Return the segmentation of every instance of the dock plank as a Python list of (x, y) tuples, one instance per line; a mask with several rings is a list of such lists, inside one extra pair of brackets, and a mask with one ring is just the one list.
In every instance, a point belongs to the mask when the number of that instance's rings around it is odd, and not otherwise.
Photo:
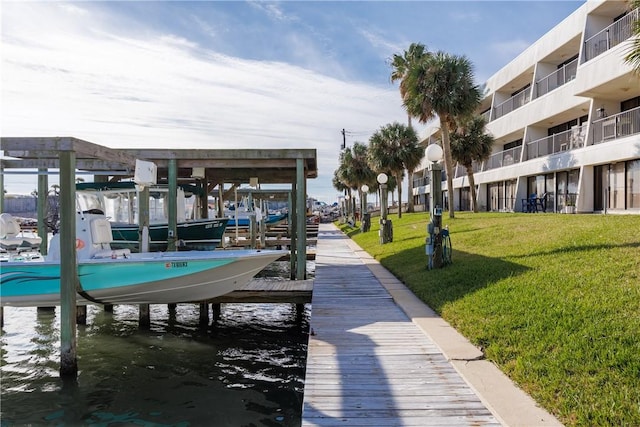
[(330, 224), (320, 224), (316, 254), (316, 269), (312, 301), (311, 324), (303, 403), (303, 426), (351, 425), (356, 426), (499, 426), (500, 424), (442, 354), (438, 347), (404, 314), (371, 271), (347, 245), (345, 236)]

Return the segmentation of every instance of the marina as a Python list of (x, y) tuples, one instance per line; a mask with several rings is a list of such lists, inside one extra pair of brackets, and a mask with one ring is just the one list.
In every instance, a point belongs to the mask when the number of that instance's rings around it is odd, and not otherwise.
[[(170, 420), (170, 425), (202, 425), (237, 426), (252, 421), (257, 425), (308, 426), (337, 425), (479, 425), (496, 426), (500, 424), (434, 343), (404, 313), (370, 268), (349, 245), (349, 239), (331, 224), (320, 224), (316, 260), (311, 264), (310, 279), (301, 281), (285, 280), (281, 270), (267, 272), (240, 289), (202, 304), (152, 305), (149, 328), (140, 328), (136, 306), (116, 305), (111, 312), (90, 305), (87, 325), (79, 327), (81, 370), (75, 393), (96, 395), (89, 407), (76, 408), (68, 402), (57, 412), (42, 407), (47, 405), (60, 406), (50, 393), (34, 408), (41, 419), (74, 421), (74, 416), (96, 421), (102, 418), (106, 425), (120, 421), (142, 424)], [(95, 349), (85, 341), (96, 328), (111, 336), (100, 335), (100, 340), (116, 340), (114, 351), (127, 350), (134, 363), (119, 355), (118, 362), (144, 376), (149, 374), (150, 388), (164, 387), (169, 396), (160, 399), (158, 393), (140, 385), (134, 387), (139, 394), (125, 404), (121, 399), (110, 399), (105, 392), (89, 391), (98, 384), (84, 386), (86, 376), (93, 377), (106, 369), (107, 360), (101, 355), (102, 368), (84, 359)], [(9, 311), (2, 341), (8, 363), (3, 368), (3, 377), (22, 384), (3, 389), (3, 410), (11, 420), (15, 399), (28, 398), (19, 389), (31, 387), (33, 366), (19, 375), (18, 359), (12, 340), (20, 335), (16, 330), (14, 311)], [(239, 356), (232, 362), (213, 362), (221, 350), (213, 351), (208, 357), (198, 347), (215, 345), (220, 335), (226, 335), (230, 317), (235, 319), (232, 335), (236, 343), (228, 343)], [(46, 360), (49, 389), (58, 390), (55, 368), (56, 330), (46, 341), (51, 355)], [(169, 349), (164, 346), (177, 346), (186, 363), (161, 354), (148, 353), (145, 348)], [(275, 376), (263, 384), (261, 375), (245, 365), (244, 358)], [(274, 396), (287, 395), (288, 403), (264, 405), (263, 396)], [(214, 321), (202, 323), (202, 310), (209, 312), (211, 303)], [(175, 393), (188, 393), (186, 398), (169, 404)], [(134, 344), (124, 344), (119, 337), (124, 333), (134, 339)], [(228, 413), (218, 403), (209, 403), (209, 399), (227, 401)], [(238, 347), (242, 342), (252, 347), (247, 356)], [(195, 397), (189, 384), (199, 384), (200, 393)], [(155, 367), (147, 373), (140, 363)], [(295, 350), (283, 345), (281, 340), (291, 343)], [(254, 396), (247, 400), (242, 390)], [(197, 361), (207, 367), (204, 374)], [(189, 412), (180, 401), (193, 408)], [(207, 417), (217, 417), (211, 425)], [(218, 365), (226, 367), (216, 374)], [(253, 333), (261, 329), (261, 338)], [(290, 354), (284, 360), (281, 351)]]
[[(178, 177), (198, 176), (209, 191), (226, 180), (248, 181), (255, 172), (255, 165), (266, 159), (270, 174), (290, 183), (291, 210), (286, 228), (262, 229), (260, 236), (252, 222), (243, 240), (237, 227), (235, 244), (244, 243), (240, 251), (222, 241), (220, 249), (206, 253), (249, 255), (256, 248), (278, 247), (289, 251), (261, 250), (275, 260), (288, 258), (287, 270), (227, 289), (214, 296), (184, 297), (178, 287), (166, 298), (154, 300), (105, 300), (77, 297), (73, 279), (82, 275), (82, 263), (61, 264), (59, 279), (61, 300), (43, 301), (60, 309), (9, 307), (3, 330), (3, 377), (10, 381), (3, 389), (3, 425), (65, 423), (162, 425), (240, 425), (322, 426), (347, 423), (353, 425), (500, 425), (439, 349), (404, 313), (371, 270), (348, 244), (349, 239), (331, 224), (307, 225), (304, 191), (306, 178), (318, 173), (304, 164), (307, 153), (294, 152), (295, 161), (274, 160), (263, 152), (244, 153), (257, 156), (257, 160), (238, 159), (238, 153), (223, 153), (140, 150), (134, 153), (104, 153), (130, 166), (134, 157), (157, 162), (169, 185), (167, 249), (175, 249), (177, 219), (174, 201)], [(81, 155), (94, 145), (78, 140), (1, 139), (15, 157), (30, 157), (12, 147), (25, 142), (37, 145), (35, 152), (42, 154), (43, 145), (57, 143), (57, 150), (44, 151), (60, 154), (61, 179), (70, 189), (73, 166), (80, 167), (68, 150)], [(73, 191), (61, 192), (60, 252), (72, 248), (78, 237), (82, 240), (82, 226), (73, 233), (68, 216), (75, 211)], [(228, 318), (240, 314), (228, 350), (220, 350), (218, 339), (224, 333)], [(113, 352), (125, 351), (111, 365), (102, 347), (96, 348), (90, 331), (95, 331)], [(264, 404), (274, 392), (264, 381), (269, 365), (278, 371), (265, 381), (276, 387), (277, 404)], [(37, 328), (20, 331), (15, 322), (24, 322), (36, 310)], [(243, 353), (234, 346), (250, 337), (251, 357), (227, 357)], [(263, 333), (270, 330), (282, 331), (283, 336), (267, 334), (276, 345), (251, 334), (257, 327)], [(221, 172), (212, 164), (234, 157), (234, 168)], [(14, 336), (34, 343), (26, 350), (12, 343)], [(272, 321), (283, 314), (287, 327), (274, 326)], [(132, 255), (152, 256), (145, 253), (122, 253), (123, 265)], [(261, 368), (256, 372), (244, 366), (245, 359)], [(101, 234), (110, 241), (113, 233), (104, 225)], [(237, 390), (251, 391), (260, 388), (258, 395), (237, 394)], [(42, 354), (38, 342), (46, 343), (45, 357), (31, 357)], [(97, 253), (108, 252), (116, 259), (111, 248), (97, 247)], [(315, 261), (308, 261), (309, 249), (315, 246)], [(3, 167), (17, 167), (19, 163), (3, 160)], [(82, 164), (96, 169), (96, 159)], [(193, 251), (176, 252), (195, 259)], [(122, 376), (112, 380), (111, 371), (122, 372)], [(235, 377), (238, 368), (251, 373)], [(286, 165), (289, 172), (273, 173)], [(313, 273), (308, 272), (308, 262), (313, 262)], [(89, 218), (97, 212), (80, 212)], [(141, 229), (150, 222), (142, 217)], [(56, 358), (60, 359), (60, 371), (56, 371)], [(131, 387), (133, 395), (120, 392)], [(88, 305), (81, 311), (76, 304)], [(25, 395), (24, 390), (38, 390)]]

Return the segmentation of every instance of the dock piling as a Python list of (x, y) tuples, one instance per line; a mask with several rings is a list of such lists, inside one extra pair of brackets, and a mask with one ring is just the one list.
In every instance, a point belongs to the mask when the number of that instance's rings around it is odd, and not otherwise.
[(139, 307), (139, 328), (144, 329), (149, 329), (150, 327), (150, 305), (148, 304), (140, 304)]

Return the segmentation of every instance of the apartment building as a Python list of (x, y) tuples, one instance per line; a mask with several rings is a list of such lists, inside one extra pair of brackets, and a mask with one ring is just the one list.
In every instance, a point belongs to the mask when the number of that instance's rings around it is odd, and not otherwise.
[[(542, 199), (547, 212), (610, 213), (640, 213), (640, 78), (623, 59), (630, 47), (632, 36), (632, 23), (640, 16), (640, 9), (629, 11), (627, 2), (612, 0), (588, 1), (488, 80), (484, 97), (478, 111), (486, 117), (488, 123), (486, 129), (495, 139), (492, 155), (487, 161), (473, 165), (480, 211), (523, 211), (527, 209), (527, 199), (533, 194)], [(466, 169), (458, 165), (454, 172), (454, 194), (448, 196), (444, 182), (443, 187), (446, 203), (453, 202), (456, 210), (470, 210), (470, 193)], [(414, 175), (414, 202), (428, 205), (429, 179), (425, 162)], [(424, 145), (440, 138), (439, 131), (433, 130), (424, 141)]]

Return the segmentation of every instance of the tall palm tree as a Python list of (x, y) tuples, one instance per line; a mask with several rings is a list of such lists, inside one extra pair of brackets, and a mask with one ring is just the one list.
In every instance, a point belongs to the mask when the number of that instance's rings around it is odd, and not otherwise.
[[(400, 154), (404, 167), (407, 171), (408, 179), (408, 197), (407, 212), (414, 212), (413, 189), (413, 173), (420, 164), (424, 156), (424, 148), (419, 144), (417, 134), (415, 139), (404, 139), (400, 150)], [(409, 129), (413, 129), (412, 128), (409, 124)]]
[(351, 197), (353, 190), (357, 191), (360, 197), (362, 197), (360, 188), (364, 183), (372, 188), (375, 186), (376, 178), (376, 174), (370, 167), (368, 161), (368, 146), (360, 142), (355, 142), (352, 147), (347, 147), (341, 152), (340, 156), (338, 169), (334, 172), (333, 186), (341, 192), (346, 190), (351, 199), (348, 200), (355, 200)]
[[(636, 14), (636, 19), (633, 23), (633, 34), (635, 37), (632, 41), (632, 43), (628, 53), (625, 57), (625, 61), (633, 67), (636, 72), (640, 74), (640, 13)], [(632, 0), (630, 3), (630, 10), (635, 10), (640, 8), (640, 0)]]
[[(407, 50), (402, 53), (404, 54), (394, 54), (390, 64), (393, 69), (390, 77), (392, 83), (400, 79), (399, 89), (402, 100), (404, 101), (407, 92), (406, 85), (407, 84), (406, 79), (411, 69), (426, 58), (431, 54), (423, 44), (417, 43), (412, 43)], [(411, 119), (411, 114), (408, 114), (408, 126), (412, 128)], [(413, 212), (413, 203), (409, 207), (412, 209), (408, 212)], [(410, 181), (412, 178), (411, 174), (409, 174)]]
[(419, 63), (431, 54), (422, 43), (412, 43), (407, 50), (402, 53), (404, 54), (394, 54), (392, 58), (391, 65), (393, 69), (391, 75), (391, 83), (400, 80), (399, 86), (401, 97), (404, 101), (407, 90), (406, 86), (407, 84), (406, 80), (410, 70), (414, 68)]
[(368, 147), (365, 143), (355, 142), (352, 148), (352, 165), (351, 165), (353, 177), (352, 187), (359, 189), (364, 183), (370, 187), (374, 187), (376, 182), (376, 172), (370, 168), (368, 157), (369, 159)]
[(469, 182), (471, 193), (472, 211), (478, 213), (477, 198), (473, 169), (473, 161), (481, 162), (489, 158), (494, 140), (493, 136), (485, 132), (486, 119), (481, 116), (474, 116), (469, 119), (462, 122), (457, 131), (451, 134), (451, 150), (452, 158), (464, 166), (466, 170)]
[(395, 178), (397, 183), (398, 199), (399, 206), (398, 213), (400, 219), (402, 215), (402, 180), (406, 166), (405, 163), (405, 158), (413, 159), (410, 154), (405, 154), (414, 152), (409, 147), (418, 146), (417, 134), (411, 127), (395, 122), (382, 127), (372, 135), (369, 141), (369, 163), (374, 171), (379, 172), (390, 172)]
[(408, 73), (405, 80), (406, 84), (406, 92), (403, 103), (408, 112), (423, 124), (438, 116), (440, 120), (449, 200), (449, 217), (454, 219), (453, 166), (450, 143), (450, 129), (454, 127), (456, 118), (470, 116), (479, 104), (481, 95), (479, 87), (474, 83), (474, 78), (472, 64), (465, 56), (458, 56), (439, 51), (418, 62)]

